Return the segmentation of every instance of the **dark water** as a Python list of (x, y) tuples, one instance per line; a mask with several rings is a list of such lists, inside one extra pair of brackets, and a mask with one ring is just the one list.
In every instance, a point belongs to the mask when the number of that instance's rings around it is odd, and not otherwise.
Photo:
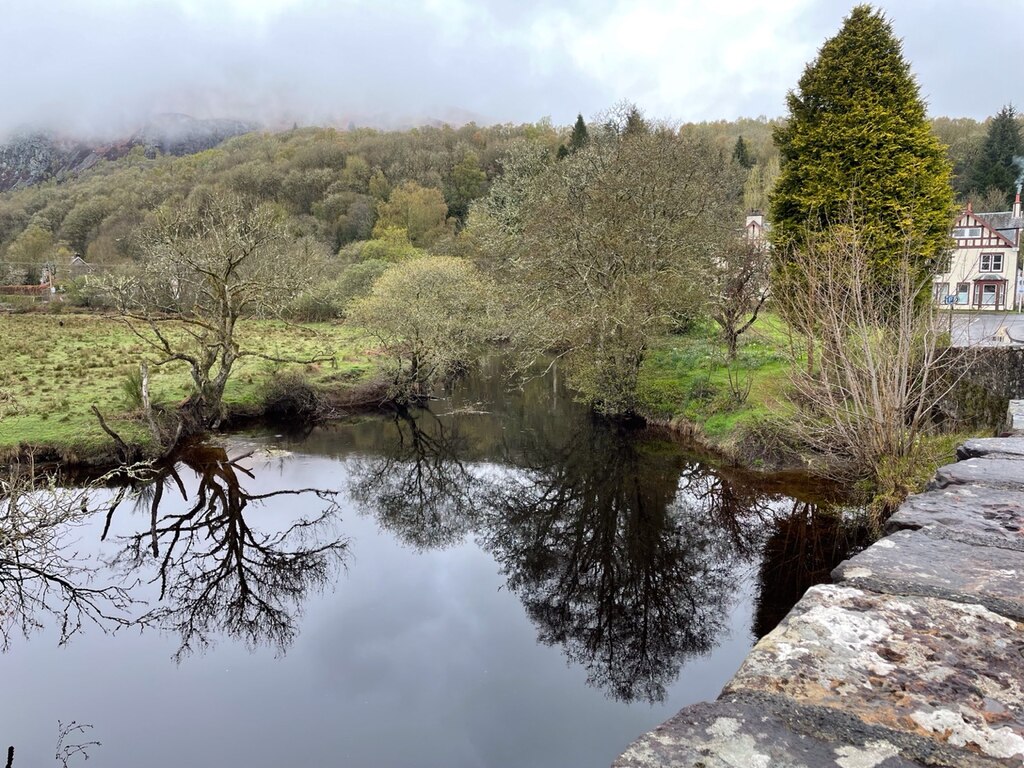
[[(461, 383), (429, 411), (333, 423), (304, 435), (254, 434), (191, 450), (154, 482), (136, 484), (109, 516), (99, 512), (63, 538), (64, 550), (94, 568), (92, 588), (122, 582), (136, 602), (121, 612), (97, 599), (101, 615), (59, 648), (60, 627), (44, 609), (35, 613), (42, 626), (24, 638), (15, 631), (0, 661), (0, 745), (16, 745), (15, 767), (51, 764), (60, 720), (91, 724), (92, 730), (66, 741), (99, 740), (88, 765), (124, 767), (235, 766), (605, 766), (635, 738), (689, 703), (716, 696), (757, 636), (770, 630), (798, 597), (865, 538), (852, 513), (829, 501), (830, 489), (794, 478), (770, 481), (712, 469), (666, 433), (594, 421), (549, 377), (511, 394), (497, 375)], [(148, 626), (114, 629), (117, 616), (144, 617)], [(0, 577), (0, 600), (17, 605), (11, 582)]]

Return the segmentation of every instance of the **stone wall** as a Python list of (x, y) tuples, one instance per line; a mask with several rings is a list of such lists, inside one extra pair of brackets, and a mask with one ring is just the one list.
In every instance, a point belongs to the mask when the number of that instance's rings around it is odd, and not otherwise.
[(939, 405), (939, 410), (942, 415), (965, 427), (998, 429), (1002, 425), (1009, 400), (1024, 398), (1024, 347), (982, 347), (962, 351), (964, 375)]
[(1024, 594), (1020, 587), (1024, 563), (1024, 401), (1011, 402), (1009, 423), (1017, 432), (1011, 437), (967, 441), (958, 451), (960, 462), (939, 469), (927, 492), (909, 498), (889, 521), (889, 534), (833, 571), (833, 584), (811, 588), (777, 628), (759, 641), (716, 701), (688, 707), (657, 729), (641, 737), (613, 764), (617, 768), (770, 768), (774, 767), (899, 768), (906, 766), (1021, 766), (1024, 762)]

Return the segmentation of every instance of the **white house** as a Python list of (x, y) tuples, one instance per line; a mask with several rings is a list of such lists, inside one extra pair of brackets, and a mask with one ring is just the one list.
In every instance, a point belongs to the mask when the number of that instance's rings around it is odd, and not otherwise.
[(1019, 192), (1010, 212), (974, 213), (970, 202), (954, 225), (952, 233), (957, 245), (950, 257), (947, 271), (936, 276), (933, 285), (935, 300), (942, 304), (951, 304), (955, 307), (988, 310), (1012, 309), (1016, 307), (1018, 284), (1021, 272), (1020, 244), (1024, 223)]

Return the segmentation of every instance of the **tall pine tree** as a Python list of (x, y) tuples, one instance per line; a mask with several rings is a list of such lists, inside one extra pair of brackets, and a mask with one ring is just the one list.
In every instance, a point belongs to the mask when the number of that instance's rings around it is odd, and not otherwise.
[(733, 152), (733, 159), (742, 167), (749, 170), (756, 162), (751, 158), (745, 142), (742, 136), (738, 136)]
[(990, 190), (995, 189), (1005, 194), (1007, 206), (1011, 203), (1016, 190), (1019, 177), (1024, 171), (1014, 160), (1024, 155), (1024, 147), (1016, 117), (1016, 111), (1011, 105), (1007, 105), (992, 119), (980, 154), (971, 172), (969, 193), (984, 194)]
[(579, 114), (573, 127), (569, 142), (569, 152), (575, 152), (584, 147), (589, 141), (588, 129), (581, 114)]
[(770, 201), (773, 243), (784, 267), (790, 249), (803, 247), (809, 232), (823, 231), (850, 218), (851, 211), (872, 244), (871, 260), (879, 287), (887, 282), (909, 236), (914, 245), (915, 265), (925, 274), (947, 247), (954, 206), (950, 167), (941, 144), (931, 132), (917, 85), (887, 18), (869, 5), (855, 6), (837, 35), (824, 43), (816, 60), (807, 66), (795, 90), (787, 95), (789, 119), (773, 136), (780, 151), (781, 171)]

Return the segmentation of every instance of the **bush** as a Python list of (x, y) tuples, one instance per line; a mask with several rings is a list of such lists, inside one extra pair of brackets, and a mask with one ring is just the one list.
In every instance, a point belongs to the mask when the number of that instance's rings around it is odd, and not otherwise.
[(343, 316), (343, 307), (337, 300), (334, 288), (334, 281), (322, 283), (301, 294), (290, 302), (285, 310), (285, 315), (291, 319), (304, 322), (321, 322), (339, 318)]
[(87, 276), (82, 276), (69, 280), (65, 285), (65, 300), (73, 306), (88, 308), (112, 308), (114, 304), (109, 294), (101, 288), (98, 281)]
[(284, 373), (275, 377), (263, 387), (262, 400), (265, 417), (271, 421), (307, 423), (315, 420), (321, 416), (325, 409), (325, 404), (322, 396), (302, 373), (294, 371)]
[(121, 390), (128, 408), (135, 410), (140, 409), (143, 403), (142, 392), (142, 376), (140, 368), (132, 368), (121, 382)]

